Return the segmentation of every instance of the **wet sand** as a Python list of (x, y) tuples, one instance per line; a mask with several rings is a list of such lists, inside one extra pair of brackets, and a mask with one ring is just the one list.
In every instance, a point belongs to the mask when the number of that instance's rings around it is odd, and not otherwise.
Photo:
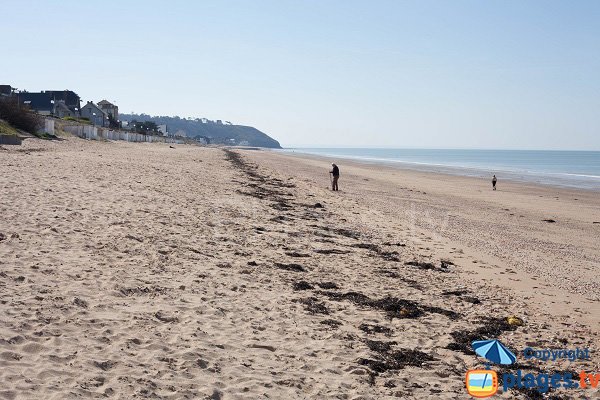
[[(328, 191), (324, 160), (265, 152), (165, 145), (98, 142), (71, 139), (60, 142), (27, 140), (21, 148), (0, 148), (0, 215), (0, 398), (19, 399), (117, 398), (306, 399), (466, 398), (463, 379), (467, 370), (483, 364), (469, 349), (470, 340), (498, 336), (511, 348), (540, 347), (595, 347), (598, 338), (596, 282), (578, 276), (597, 272), (598, 246), (594, 219), (599, 221), (597, 194), (559, 190), (555, 201), (547, 188), (534, 188), (526, 196), (516, 185), (501, 183), (493, 195), (484, 181), (476, 190), (471, 180), (341, 163), (340, 193)], [(587, 362), (555, 362), (549, 370), (599, 370), (597, 358)], [(530, 371), (548, 370), (548, 364), (528, 362), (519, 366)], [(525, 390), (511, 392), (514, 398), (540, 398)], [(524, 326), (509, 325), (504, 317), (520, 316)], [(568, 391), (569, 396), (590, 392)]]

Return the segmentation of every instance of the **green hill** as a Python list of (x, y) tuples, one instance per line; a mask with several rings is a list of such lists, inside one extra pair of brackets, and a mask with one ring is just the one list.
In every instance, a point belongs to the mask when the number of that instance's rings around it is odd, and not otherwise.
[(239, 125), (233, 125), (226, 121), (222, 122), (221, 120), (213, 121), (202, 118), (195, 118), (197, 119), (163, 116), (152, 116), (145, 114), (118, 114), (121, 121), (130, 121), (135, 120), (139, 122), (151, 121), (158, 125), (167, 125), (168, 133), (175, 134), (180, 131), (190, 138), (201, 138), (207, 141), (211, 144), (223, 144), (245, 146), (251, 146), (271, 148), (281, 148), (279, 142), (254, 127)]

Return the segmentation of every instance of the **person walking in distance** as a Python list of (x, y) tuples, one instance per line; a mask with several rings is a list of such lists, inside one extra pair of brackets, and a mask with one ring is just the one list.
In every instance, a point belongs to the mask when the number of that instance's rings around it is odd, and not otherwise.
[(496, 188), (497, 179), (495, 175), (493, 175), (492, 182), (493, 189), (495, 192)]
[(332, 171), (331, 169), (330, 174), (332, 177), (332, 182), (331, 180), (332, 186), (332, 190), (334, 191), (338, 191), (338, 181), (340, 174), (340, 172), (338, 167), (334, 162), (330, 165), (332, 166)]

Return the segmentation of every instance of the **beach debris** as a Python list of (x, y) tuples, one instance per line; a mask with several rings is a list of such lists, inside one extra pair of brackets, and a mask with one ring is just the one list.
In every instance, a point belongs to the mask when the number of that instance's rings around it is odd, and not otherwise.
[(256, 266), (258, 265), (256, 261), (250, 261), (246, 263), (248, 264), (246, 265), (251, 266)]
[(302, 280), (300, 281), (298, 281), (294, 282), (293, 287), (293, 289), (297, 291), (304, 290), (308, 290), (313, 289), (313, 285), (306, 281)]
[(512, 326), (523, 326), (524, 324), (524, 323), (523, 319), (513, 315), (506, 318), (507, 323)]
[(303, 258), (310, 257), (310, 254), (308, 254), (300, 253), (295, 251), (293, 252), (287, 252), (285, 253), (287, 256), (299, 258)]
[(177, 322), (178, 322), (178, 318), (176, 316), (172, 316), (168, 315), (161, 311), (159, 311), (154, 314), (154, 315), (158, 320), (166, 323)]
[(328, 255), (333, 254), (347, 254), (351, 252), (349, 251), (337, 249), (315, 249), (314, 252), (316, 253)]
[(140, 242), (140, 243), (144, 241), (143, 238), (140, 238), (130, 234), (129, 234), (125, 236), (125, 238), (134, 240)]
[(391, 370), (399, 370), (409, 366), (423, 368), (427, 368), (427, 362), (435, 360), (432, 356), (418, 350), (411, 349), (395, 348), (398, 343), (393, 341), (389, 342), (366, 340), (365, 342), (367, 346), (375, 355), (374, 359), (370, 359), (362, 358), (358, 360), (358, 364), (368, 367), (372, 372), (374, 377), (381, 373)]
[(208, 368), (208, 364), (209, 365), (207, 361), (201, 358), (196, 361), (196, 364), (199, 368), (204, 369)]
[(326, 325), (330, 327), (332, 329), (337, 329), (342, 323), (336, 320), (331, 319), (328, 319), (321, 321), (320, 324)]
[(367, 334), (380, 333), (384, 334), (388, 336), (391, 335), (392, 331), (391, 329), (380, 325), (374, 324), (372, 324), (362, 323), (358, 328)]
[(284, 270), (296, 272), (306, 272), (305, 268), (299, 264), (293, 263), (286, 264), (282, 263), (277, 263), (273, 264), (278, 268)]
[(103, 362), (95, 361), (94, 360), (94, 365), (98, 368), (104, 370), (102, 371), (106, 371), (112, 368), (116, 365), (116, 362), (108, 360), (106, 361), (101, 361)]
[(0, 232), (0, 241), (3, 241), (7, 239), (7, 236), (3, 233)]
[(300, 302), (305, 305), (305, 310), (312, 314), (323, 314), (328, 315), (330, 312), (325, 303), (314, 297), (311, 297), (298, 300), (296, 300)]
[(351, 246), (354, 247), (364, 249), (371, 251), (377, 254), (383, 259), (387, 261), (400, 262), (399, 255), (398, 251), (386, 251), (381, 249), (380, 246), (370, 243), (359, 243)]
[(359, 248), (369, 250), (374, 252), (378, 252), (380, 251), (380, 247), (374, 244), (370, 243), (357, 243), (350, 246), (352, 247)]
[(396, 243), (390, 242), (384, 242), (383, 245), (390, 246), (394, 246), (405, 247), (406, 245), (405, 243), (397, 242)]
[(272, 346), (268, 345), (253, 344), (248, 347), (252, 348), (263, 349), (273, 352), (277, 351), (276, 350), (276, 348)]
[(517, 329), (517, 326), (511, 325), (504, 318), (488, 318), (481, 321), (485, 324), (472, 331), (463, 330), (451, 332), (451, 336), (455, 341), (446, 346), (447, 349), (458, 351), (470, 355), (475, 354), (471, 347), (471, 343), (476, 340), (480, 340), (488, 338), (498, 338), (504, 331), (513, 331)]
[(164, 287), (156, 286), (147, 286), (145, 287), (123, 288), (119, 288), (119, 293), (124, 296), (145, 295), (147, 294), (153, 297), (157, 295), (166, 293), (169, 289)]
[(453, 262), (448, 260), (443, 259), (441, 260), (440, 261), (440, 268), (444, 269), (448, 269), (450, 266), (454, 266), (454, 264)]
[(269, 220), (278, 223), (282, 223), (285, 221), (293, 221), (293, 218), (291, 218), (281, 215), (274, 217)]
[(409, 300), (401, 299), (389, 296), (381, 299), (374, 300), (363, 294), (358, 292), (351, 292), (343, 293), (327, 291), (318, 291), (317, 293), (328, 297), (333, 300), (341, 301), (344, 300), (349, 301), (357, 305), (385, 311), (389, 318), (416, 318), (421, 316), (426, 312), (436, 313), (444, 315), (452, 319), (458, 319), (460, 315), (453, 311), (444, 309), (437, 307), (420, 305), (416, 302)]
[(73, 304), (80, 307), (84, 308), (88, 308), (88, 303), (84, 300), (81, 299), (77, 297), (73, 300)]
[(552, 219), (543, 219), (542, 221), (549, 223), (556, 223), (556, 220)]
[(389, 251), (379, 251), (378, 254), (381, 258), (387, 261), (399, 262), (401, 261), (399, 257), (398, 258), (399, 253), (395, 251), (387, 252)]
[(328, 290), (333, 289), (339, 289), (339, 287), (336, 283), (332, 282), (319, 282), (321, 283), (317, 283), (317, 284), (320, 288)]
[(456, 296), (461, 298), (461, 300), (474, 304), (480, 304), (481, 302), (477, 297), (471, 296), (464, 296), (464, 295), (469, 293), (468, 291), (463, 289), (458, 289), (460, 290), (446, 291), (442, 292), (442, 295), (447, 296)]
[(318, 203), (315, 203), (313, 207), (316, 208), (322, 208), (324, 207), (321, 203), (317, 202)]
[(206, 398), (208, 400), (222, 400), (223, 398), (222, 391), (221, 393), (218, 389), (214, 389), (212, 395)]
[(428, 262), (424, 262), (413, 260), (415, 261), (409, 261), (404, 264), (417, 267), (421, 269), (428, 270), (436, 269), (435, 268), (434, 264)]

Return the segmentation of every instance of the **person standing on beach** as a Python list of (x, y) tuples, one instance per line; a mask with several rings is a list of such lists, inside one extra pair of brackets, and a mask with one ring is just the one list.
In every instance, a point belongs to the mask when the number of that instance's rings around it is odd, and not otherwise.
[(332, 190), (334, 191), (338, 191), (338, 181), (340, 173), (339, 170), (338, 166), (334, 163), (331, 164), (332, 167), (332, 171), (331, 169), (330, 174), (332, 177)]
[(496, 190), (496, 187), (497, 179), (495, 175), (493, 175), (492, 182), (493, 190)]

